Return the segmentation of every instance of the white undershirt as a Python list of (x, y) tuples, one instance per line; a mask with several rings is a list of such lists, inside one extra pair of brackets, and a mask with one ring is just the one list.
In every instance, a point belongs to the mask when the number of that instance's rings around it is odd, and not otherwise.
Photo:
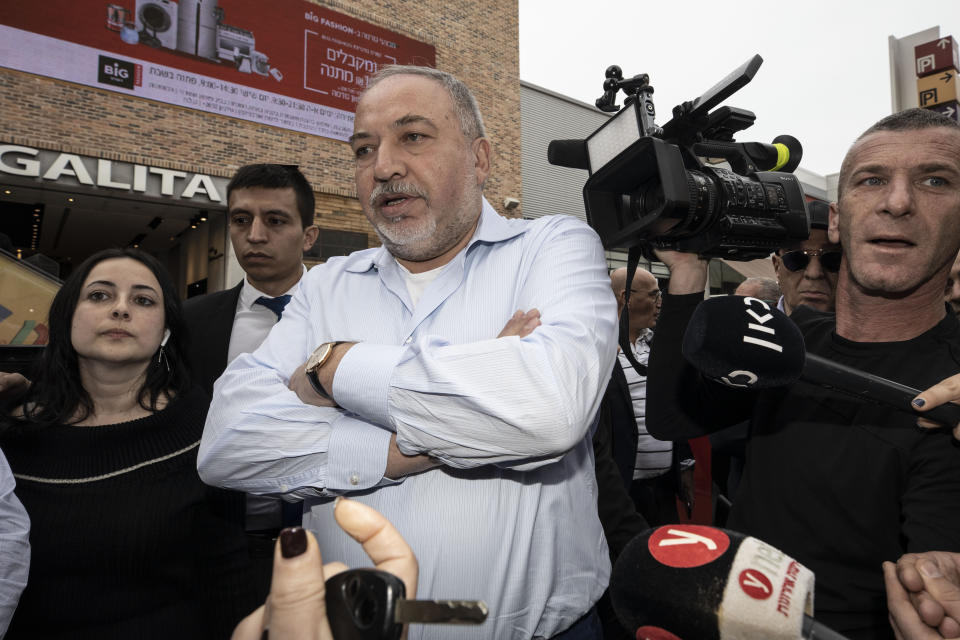
[(443, 265), (439, 267), (420, 273), (412, 273), (398, 261), (398, 265), (404, 278), (409, 295), (410, 295), (413, 307), (415, 308), (427, 287), (431, 283), (436, 279), (447, 265)]

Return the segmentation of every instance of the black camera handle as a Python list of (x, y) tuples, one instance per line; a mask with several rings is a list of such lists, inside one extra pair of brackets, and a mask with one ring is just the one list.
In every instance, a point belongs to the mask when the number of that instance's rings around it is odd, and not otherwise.
[(628, 79), (623, 79), (622, 69), (616, 65), (612, 65), (606, 69), (603, 86), (604, 92), (602, 96), (595, 101), (597, 108), (606, 112), (616, 112), (621, 108), (615, 103), (617, 92), (623, 90), (625, 95), (624, 106), (635, 102), (637, 106), (637, 112), (643, 134), (658, 137), (662, 136), (663, 129), (655, 124), (655, 107), (652, 97), (654, 89), (649, 83), (649, 74), (640, 74)]
[(630, 313), (628, 308), (633, 279), (641, 256), (644, 252), (640, 244), (646, 244), (650, 254), (652, 255), (652, 249), (647, 242), (643, 241), (629, 248), (628, 255), (626, 282), (624, 297), (624, 301), (619, 320), (619, 346), (631, 365), (640, 376), (647, 377), (647, 367), (637, 361), (633, 351), (633, 346), (630, 341), (629, 318)]

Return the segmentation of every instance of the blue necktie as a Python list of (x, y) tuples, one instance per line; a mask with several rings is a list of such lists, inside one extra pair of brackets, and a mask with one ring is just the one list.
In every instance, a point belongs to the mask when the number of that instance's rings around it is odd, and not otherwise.
[(275, 313), (278, 321), (281, 319), (284, 308), (287, 305), (291, 298), (291, 294), (285, 294), (273, 298), (262, 296), (255, 300), (254, 304), (260, 304), (266, 307)]
[[(297, 501), (292, 503), (281, 500), (281, 526), (284, 528), (301, 525), (302, 521), (303, 501)], [(257, 299), (254, 304), (259, 304), (266, 307), (276, 314), (278, 322), (281, 318), (285, 307), (291, 299), (291, 295), (285, 294), (272, 298), (263, 295)]]

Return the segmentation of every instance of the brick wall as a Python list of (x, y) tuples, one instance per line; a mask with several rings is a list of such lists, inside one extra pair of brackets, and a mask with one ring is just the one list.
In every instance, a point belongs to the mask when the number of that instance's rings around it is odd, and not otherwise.
[[(368, 233), (371, 247), (380, 243), (356, 202), (350, 148), (337, 141), (187, 109), (26, 74), (0, 68), (0, 140), (33, 146), (228, 177), (240, 166), (253, 162), (297, 163), (317, 192), (317, 224), (324, 228)], [(494, 166), (486, 187), (486, 196), (501, 213), (504, 197), (520, 197), (520, 103), (517, 0), (490, 0), (480, 3), (469, 0), (328, 0), (317, 4), (435, 45), (437, 67), (460, 77), (475, 91), (494, 150)]]

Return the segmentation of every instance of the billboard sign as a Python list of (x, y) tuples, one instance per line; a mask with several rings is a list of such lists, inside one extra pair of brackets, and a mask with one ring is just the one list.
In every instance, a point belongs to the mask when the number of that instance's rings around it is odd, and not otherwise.
[(179, 0), (116, 0), (78, 3), (74, 0), (45, 0), (43, 10), (24, 2), (0, 2), (0, 66), (198, 110), (345, 141), (351, 132), (355, 104), (370, 75), (386, 64), (435, 65), (435, 47), (303, 0)]

